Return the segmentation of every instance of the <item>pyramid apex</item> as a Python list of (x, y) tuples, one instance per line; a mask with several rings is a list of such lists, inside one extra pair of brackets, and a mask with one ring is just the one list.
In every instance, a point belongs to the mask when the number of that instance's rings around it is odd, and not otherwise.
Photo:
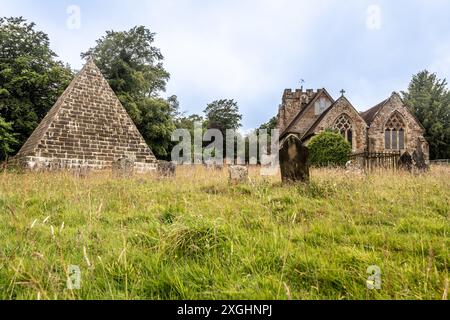
[(95, 66), (95, 63), (93, 55), (89, 55), (86, 57), (86, 61), (85, 65), (94, 64)]

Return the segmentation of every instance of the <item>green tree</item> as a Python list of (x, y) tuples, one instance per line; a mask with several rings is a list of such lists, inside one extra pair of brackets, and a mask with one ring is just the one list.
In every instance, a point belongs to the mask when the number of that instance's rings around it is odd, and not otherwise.
[(321, 167), (326, 166), (344, 166), (348, 161), (352, 151), (351, 146), (341, 134), (329, 131), (325, 131), (312, 138), (308, 145), (310, 158), (310, 163), (315, 166)]
[(426, 131), (425, 137), (430, 145), (430, 159), (446, 159), (450, 158), (450, 93), (447, 87), (447, 82), (438, 78), (436, 74), (424, 70), (413, 76), (407, 91), (402, 93), (404, 99), (411, 111), (424, 127)]
[(184, 115), (180, 115), (176, 117), (175, 122), (177, 129), (186, 129), (190, 131), (192, 138), (194, 134), (194, 127), (195, 123), (201, 123), (205, 128), (205, 121), (202, 116), (195, 114), (193, 114), (188, 116)]
[(6, 159), (10, 153), (14, 151), (13, 146), (17, 144), (18, 142), (13, 133), (12, 132), (13, 130), (11, 124), (4, 121), (4, 120), (1, 116), (0, 119), (0, 160)]
[(236, 130), (240, 128), (241, 126), (242, 115), (239, 112), (239, 108), (237, 103), (232, 99), (224, 99), (220, 100), (217, 100), (207, 105), (207, 107), (204, 111), (206, 117), (207, 129), (219, 129), (223, 134), (225, 138), (226, 129)]
[(278, 121), (278, 119), (277, 117), (273, 117), (266, 123), (262, 124), (259, 128), (259, 130), (268, 130), (268, 133), (270, 133), (272, 129), (273, 130), (276, 129)]
[[(231, 155), (226, 153), (227, 149), (227, 130), (233, 130), (237, 131), (241, 126), (242, 115), (239, 112), (239, 108), (237, 103), (232, 99), (223, 99), (221, 100), (217, 100), (207, 105), (207, 107), (204, 111), (206, 120), (205, 123), (207, 129), (215, 129), (219, 130), (222, 134), (224, 139), (223, 144), (223, 152), (224, 158)], [(242, 151), (237, 147), (241, 144), (237, 142), (244, 139), (240, 134), (237, 137), (238, 141), (236, 141), (234, 146), (234, 159), (230, 160), (236, 160), (238, 155), (238, 151)], [(229, 148), (232, 148), (233, 146), (230, 144)]]
[(164, 100), (159, 94), (164, 91), (170, 76), (163, 66), (163, 56), (158, 48), (153, 46), (155, 34), (143, 26), (136, 26), (130, 30), (121, 32), (109, 31), (101, 39), (97, 40), (97, 45), (81, 55), (84, 58), (92, 56), (113, 89), (143, 136), (158, 158), (166, 159), (170, 156), (171, 140), (171, 135), (175, 127), (174, 119), (178, 112), (179, 106), (176, 95)]
[(57, 55), (50, 49), (48, 36), (40, 31), (35, 31), (35, 23), (28, 23), (23, 17), (17, 18), (0, 18), (0, 115), (7, 122), (11, 124), (12, 130), (16, 136), (18, 143), (10, 146), (12, 154), (16, 153), (59, 97), (67, 86), (73, 77), (72, 70), (61, 62), (55, 60)]

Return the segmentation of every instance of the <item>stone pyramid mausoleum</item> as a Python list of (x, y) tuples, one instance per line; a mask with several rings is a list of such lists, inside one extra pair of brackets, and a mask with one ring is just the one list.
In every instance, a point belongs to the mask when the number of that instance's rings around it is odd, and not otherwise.
[(57, 167), (69, 169), (83, 167), (99, 170), (111, 168), (114, 162), (126, 158), (133, 160), (136, 171), (144, 172), (156, 169), (156, 158), (104, 77), (91, 58), (71, 83), (24, 145), (14, 159), (23, 166), (32, 169)]

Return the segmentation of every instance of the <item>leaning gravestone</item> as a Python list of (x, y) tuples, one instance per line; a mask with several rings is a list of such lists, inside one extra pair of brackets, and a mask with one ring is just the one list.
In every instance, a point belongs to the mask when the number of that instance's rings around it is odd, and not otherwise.
[(134, 172), (134, 162), (135, 161), (130, 158), (126, 157), (123, 157), (113, 162), (112, 166), (112, 170), (115, 176), (121, 178), (127, 178), (133, 176)]
[(159, 161), (157, 167), (157, 172), (159, 177), (163, 178), (167, 178), (174, 177), (176, 174), (176, 166), (174, 163), (165, 161)]
[(229, 169), (229, 179), (230, 183), (235, 184), (246, 183), (248, 180), (248, 168), (244, 166), (240, 166), (236, 165), (237, 166), (230, 166)]
[(290, 135), (284, 142), (280, 151), (280, 164), (281, 172), (283, 183), (308, 182), (309, 180), (309, 159), (308, 148), (304, 146), (300, 140), (295, 135)]
[(405, 152), (400, 158), (398, 164), (399, 168), (406, 171), (411, 172), (413, 168), (413, 161), (412, 157), (409, 152)]
[(425, 159), (425, 155), (421, 149), (419, 147), (419, 149), (414, 151), (412, 155), (412, 161), (414, 169), (418, 170), (419, 171), (427, 171), (429, 168), (427, 164)]

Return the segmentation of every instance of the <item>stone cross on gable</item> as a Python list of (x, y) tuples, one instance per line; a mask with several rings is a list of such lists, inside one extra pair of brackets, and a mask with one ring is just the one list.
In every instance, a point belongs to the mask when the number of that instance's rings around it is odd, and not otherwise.
[(343, 88), (340, 92), (342, 94), (342, 98), (346, 92)]

